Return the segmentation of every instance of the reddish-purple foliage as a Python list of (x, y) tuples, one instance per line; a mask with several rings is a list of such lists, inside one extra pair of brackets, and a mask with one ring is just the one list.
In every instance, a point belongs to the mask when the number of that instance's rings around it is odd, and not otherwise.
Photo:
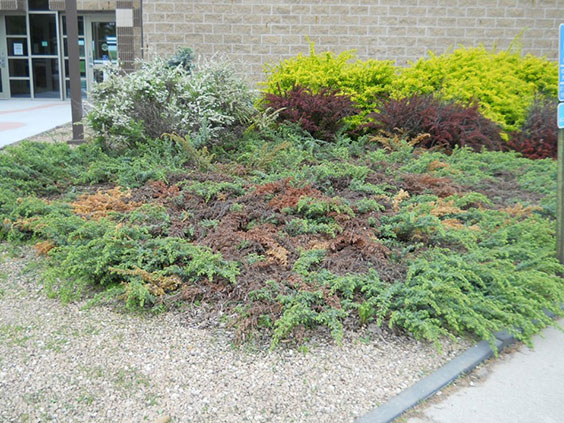
[(420, 134), (427, 133), (431, 136), (423, 140), (419, 146), (427, 148), (441, 148), (450, 151), (456, 146), (469, 147), (476, 151), (480, 151), (484, 148), (491, 150), (502, 150), (504, 144), (501, 138), (499, 126), (482, 115), (478, 110), (477, 104), (468, 106), (464, 106), (453, 102), (446, 102), (429, 95), (414, 95), (400, 100), (386, 99), (379, 104), (378, 111), (368, 116), (372, 121), (363, 126), (366, 131), (383, 131), (389, 133), (399, 132), (409, 137), (415, 137)]
[(279, 114), (279, 120), (286, 121), (299, 124), (302, 128), (316, 138), (326, 140), (334, 140), (335, 133), (343, 127), (343, 119), (355, 114), (359, 111), (354, 105), (349, 96), (340, 94), (338, 90), (327, 88), (320, 89), (317, 93), (313, 93), (308, 87), (294, 86), (290, 91), (277, 94), (267, 93), (264, 98), (266, 106), (277, 110), (282, 109)]
[(520, 131), (514, 134), (511, 138), (509, 144), (510, 148), (519, 152), (525, 157), (532, 159), (557, 158), (557, 139), (558, 131), (556, 119), (556, 113), (557, 103), (555, 100), (543, 99), (537, 99), (529, 111), (528, 116)]

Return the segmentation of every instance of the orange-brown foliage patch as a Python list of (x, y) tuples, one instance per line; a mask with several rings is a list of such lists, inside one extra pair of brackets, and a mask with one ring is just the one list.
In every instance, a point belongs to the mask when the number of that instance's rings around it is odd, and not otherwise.
[(461, 187), (454, 183), (451, 179), (442, 177), (436, 177), (429, 174), (407, 174), (402, 176), (403, 184), (404, 188), (411, 194), (422, 194), (427, 191), (429, 191), (441, 198), (447, 197), (458, 193), (461, 191)]
[(285, 208), (292, 207), (296, 207), (299, 201), (303, 197), (318, 198), (322, 196), (321, 192), (315, 189), (310, 186), (307, 187), (297, 188), (288, 187), (284, 192), (277, 195), (269, 202), (269, 206), (276, 210), (281, 210)]
[(255, 195), (278, 194), (268, 202), (270, 207), (276, 210), (280, 210), (287, 208), (296, 207), (299, 200), (303, 197), (307, 197), (318, 198), (322, 196), (321, 192), (309, 186), (298, 188), (290, 186), (291, 178), (286, 178), (286, 179), (272, 183), (256, 186), (254, 193)]
[(257, 242), (266, 248), (266, 252), (270, 262), (275, 262), (283, 266), (288, 266), (288, 261), (289, 251), (281, 245), (275, 238), (277, 231), (275, 225), (267, 224), (254, 228), (247, 232), (241, 233), (242, 236), (245, 240)]
[(6, 218), (5, 224), (7, 222), (20, 231), (25, 232), (32, 232), (39, 231), (47, 226), (45, 223), (40, 223), (40, 216), (32, 216), (34, 217), (23, 218), (19, 218), (13, 222)]
[(38, 254), (43, 255), (47, 255), (55, 246), (54, 242), (48, 241), (42, 241), (35, 244), (34, 247)]
[(310, 240), (308, 244), (308, 248), (306, 249), (323, 250), (328, 250), (331, 246), (331, 241), (325, 240)]
[[(380, 134), (372, 137), (371, 136), (370, 141), (379, 143), (384, 148), (389, 151), (398, 151), (404, 146), (405, 140), (403, 134), (397, 134), (399, 133), (392, 134), (385, 132)], [(407, 141), (407, 144), (411, 146), (416, 146), (426, 141), (430, 138), (430, 134), (426, 133), (421, 133)]]
[(328, 249), (334, 252), (342, 250), (349, 246), (353, 246), (366, 256), (376, 256), (381, 259), (385, 259), (391, 252), (389, 249), (380, 243), (373, 240), (366, 236), (353, 233), (346, 232), (329, 242)]
[(105, 191), (99, 190), (94, 194), (84, 194), (79, 196), (78, 200), (71, 204), (75, 213), (86, 219), (98, 220), (106, 216), (111, 212), (125, 212), (133, 210), (143, 204), (127, 200), (131, 197), (130, 190), (122, 191), (118, 185), (117, 187)]
[(404, 200), (408, 199), (410, 196), (408, 192), (402, 189), (400, 189), (400, 190), (392, 199), (392, 207), (395, 212), (398, 212), (401, 204)]
[(180, 188), (176, 185), (169, 186), (165, 182), (161, 181), (152, 181), (148, 183), (149, 187), (153, 189), (153, 198), (160, 200), (165, 200), (169, 198), (178, 196), (180, 192)]
[(290, 177), (285, 179), (281, 180), (275, 182), (263, 184), (264, 185), (258, 185), (255, 187), (254, 194), (259, 196), (269, 194), (271, 194), (282, 191), (286, 186), (287, 188), (292, 180)]
[(452, 218), (454, 219), (446, 219), (441, 221), (442, 225), (447, 229), (469, 229), (475, 231), (480, 231), (481, 229), (476, 225), (467, 226), (463, 224), (460, 220), (456, 219)]
[(454, 214), (461, 213), (462, 209), (454, 206), (454, 202), (452, 200), (448, 201), (444, 201), (443, 199), (439, 199), (438, 201), (433, 203), (433, 207), (431, 211), (431, 215), (438, 217), (444, 216), (450, 214)]
[(287, 249), (278, 244), (274, 244), (270, 245), (266, 252), (267, 256), (272, 260), (279, 263), (283, 266), (288, 266), (288, 255), (289, 253)]
[(433, 171), (440, 169), (449, 169), (450, 167), (451, 166), (447, 163), (442, 162), (438, 160), (434, 160), (429, 163), (427, 167), (428, 171), (432, 172)]
[(542, 207), (538, 206), (528, 206), (524, 207), (521, 203), (517, 203), (516, 205), (507, 207), (501, 210), (517, 217), (526, 217), (530, 216), (533, 212), (542, 210)]

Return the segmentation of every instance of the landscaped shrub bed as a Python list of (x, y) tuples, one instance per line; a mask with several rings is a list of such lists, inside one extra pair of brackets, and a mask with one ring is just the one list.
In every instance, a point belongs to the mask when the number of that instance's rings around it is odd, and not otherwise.
[[(551, 323), (544, 310), (563, 315), (564, 269), (555, 258), (556, 164), (550, 157), (553, 144), (543, 123), (552, 104), (540, 95), (547, 90), (537, 72), (541, 62), (501, 55), (497, 60), (516, 62), (517, 74), (527, 76), (539, 96), (521, 125), (523, 137), (513, 136), (510, 145), (537, 161), (509, 152), (502, 136), (508, 122), (497, 124), (480, 113), (485, 103), (462, 104), (438, 91), (397, 97), (397, 81), (386, 62), (348, 63), (349, 54), (301, 57), (280, 66), (269, 81), (279, 89), (257, 103), (267, 109), (259, 110), (250, 88), (222, 63), (192, 63), (190, 50), (169, 61), (158, 59), (123, 79), (115, 74), (96, 89), (90, 121), (97, 139), (75, 149), (63, 144), (22, 144), (0, 152), (0, 239), (32, 243), (45, 260), (44, 287), (67, 302), (85, 295), (132, 309), (160, 310), (186, 303), (205, 309), (211, 320), (226, 319), (239, 341), (254, 336), (269, 336), (273, 346), (286, 339), (301, 340), (313, 330), (327, 330), (339, 342), (345, 332), (374, 321), (438, 344), (444, 335), (468, 335), (494, 342), (493, 332), (507, 328), (525, 342), (540, 328)], [(530, 144), (543, 144), (542, 153), (531, 155)], [(481, 50), (461, 52), (484, 61)], [(343, 124), (356, 124), (353, 136), (344, 131)], [(300, 63), (313, 67), (313, 74), (300, 69)]]
[[(512, 148), (532, 158), (551, 157), (556, 133), (554, 118), (549, 121), (543, 116), (550, 116), (556, 99), (557, 67), (555, 63), (530, 55), (522, 56), (517, 38), (507, 50), (489, 51), (482, 47), (468, 48), (460, 47), (441, 55), (430, 54), (406, 67), (395, 67), (388, 61), (356, 60), (352, 51), (335, 55), (330, 52), (318, 53), (312, 47), (309, 55), (301, 55), (266, 67), (267, 80), (263, 85), (264, 96), (283, 96), (298, 86), (316, 93), (327, 88), (351, 98), (361, 112), (345, 119), (352, 134), (363, 134), (368, 130), (386, 128), (389, 133), (390, 115), (396, 112), (409, 112), (407, 106), (421, 106), (414, 116), (410, 116), (411, 126), (404, 122), (397, 127), (413, 137), (413, 128), (432, 132), (428, 144), (465, 146), (465, 137), (451, 135), (453, 128), (465, 132), (468, 118), (477, 129), (469, 132), (475, 135), (470, 145), (474, 148), (499, 149), (498, 136), (506, 141), (504, 147)], [(416, 118), (427, 121), (427, 125), (412, 125)], [(489, 142), (479, 136), (492, 134)], [(452, 113), (437, 113), (438, 108)], [(406, 114), (398, 113), (403, 120)], [(301, 114), (308, 114), (302, 107)], [(444, 133), (449, 139), (445, 142)]]
[[(352, 329), (373, 320), (435, 342), (447, 334), (468, 334), (492, 341), (492, 332), (507, 327), (524, 339), (551, 320), (542, 313), (545, 308), (561, 314), (558, 304), (564, 300), (563, 269), (554, 257), (554, 201), (556, 165), (550, 160), (533, 162), (506, 152), (477, 153), (456, 149), (449, 155), (419, 150), (400, 140), (383, 148), (373, 141), (342, 139), (329, 143), (313, 139), (295, 128), (283, 126), (276, 130), (248, 133), (216, 157), (207, 171), (198, 170), (179, 142), (167, 137), (118, 155), (91, 144), (72, 150), (64, 145), (23, 143), (0, 154), (0, 188), (1, 238), (34, 243), (39, 252), (47, 255), (46, 285), (51, 292), (71, 301), (86, 288), (100, 298), (124, 300), (128, 307), (171, 307), (184, 301), (223, 312), (241, 340), (252, 334), (270, 334), (273, 345), (284, 339), (304, 337), (313, 327), (326, 327), (338, 341), (346, 328)], [(148, 176), (131, 178), (131, 168)], [(255, 160), (260, 151), (264, 160)]]

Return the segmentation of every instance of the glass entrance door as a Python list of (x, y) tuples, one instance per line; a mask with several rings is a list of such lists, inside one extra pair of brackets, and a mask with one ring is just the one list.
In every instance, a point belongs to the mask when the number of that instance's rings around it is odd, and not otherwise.
[[(7, 47), (6, 43), (0, 43), (0, 99), (9, 98), (10, 95), (9, 90), (9, 74), (8, 70)], [(0, 40), (6, 39), (5, 23), (4, 19), (0, 19)]]
[[(113, 14), (94, 14), (90, 15), (78, 15), (78, 36), (81, 84), (83, 97), (86, 97), (87, 91), (91, 89), (94, 83), (101, 82), (105, 79), (104, 72), (104, 65), (117, 62), (117, 43), (115, 17)], [(64, 64), (63, 72), (63, 79), (65, 83), (65, 88), (64, 92), (65, 98), (70, 98), (70, 84), (68, 64), (68, 55), (66, 21), (66, 16), (62, 15), (60, 22), (60, 31), (62, 35), (62, 48)]]
[[(69, 97), (68, 54), (65, 17), (47, 9), (48, 0), (29, 0), (29, 9), (28, 14), (0, 16), (0, 98), (18, 97), (63, 99)], [(117, 44), (115, 15), (110, 13), (78, 16), (81, 84), (84, 96), (94, 82), (100, 82), (105, 79), (104, 64), (117, 62)]]
[(89, 88), (96, 82), (101, 82), (105, 79), (104, 72), (104, 65), (117, 62), (117, 48), (116, 25), (114, 16), (101, 15), (99, 16), (91, 16), (85, 17), (85, 26), (87, 29), (86, 35), (88, 47), (87, 50), (87, 76)]
[(27, 19), (25, 15), (8, 15), (2, 18), (6, 35), (6, 47), (8, 66), (8, 81), (5, 91), (9, 91), (10, 97), (15, 97), (32, 98), (32, 91), (30, 68), (30, 61), (28, 39), (28, 30)]
[(31, 58), (31, 65), (33, 77), (33, 92), (35, 98), (61, 98), (61, 75), (59, 57), (59, 39), (56, 13), (43, 12), (41, 13), (29, 13), (29, 28), (30, 30), (29, 39)]

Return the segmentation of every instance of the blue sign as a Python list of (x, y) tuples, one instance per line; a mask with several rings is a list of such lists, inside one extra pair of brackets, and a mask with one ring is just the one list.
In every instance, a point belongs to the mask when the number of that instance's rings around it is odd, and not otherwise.
[(560, 24), (559, 29), (559, 73), (558, 71), (559, 76), (558, 85), (558, 95), (559, 101), (564, 102), (564, 24)]
[(558, 103), (557, 114), (557, 120), (558, 128), (560, 129), (564, 129), (564, 103), (560, 103), (559, 105)]

